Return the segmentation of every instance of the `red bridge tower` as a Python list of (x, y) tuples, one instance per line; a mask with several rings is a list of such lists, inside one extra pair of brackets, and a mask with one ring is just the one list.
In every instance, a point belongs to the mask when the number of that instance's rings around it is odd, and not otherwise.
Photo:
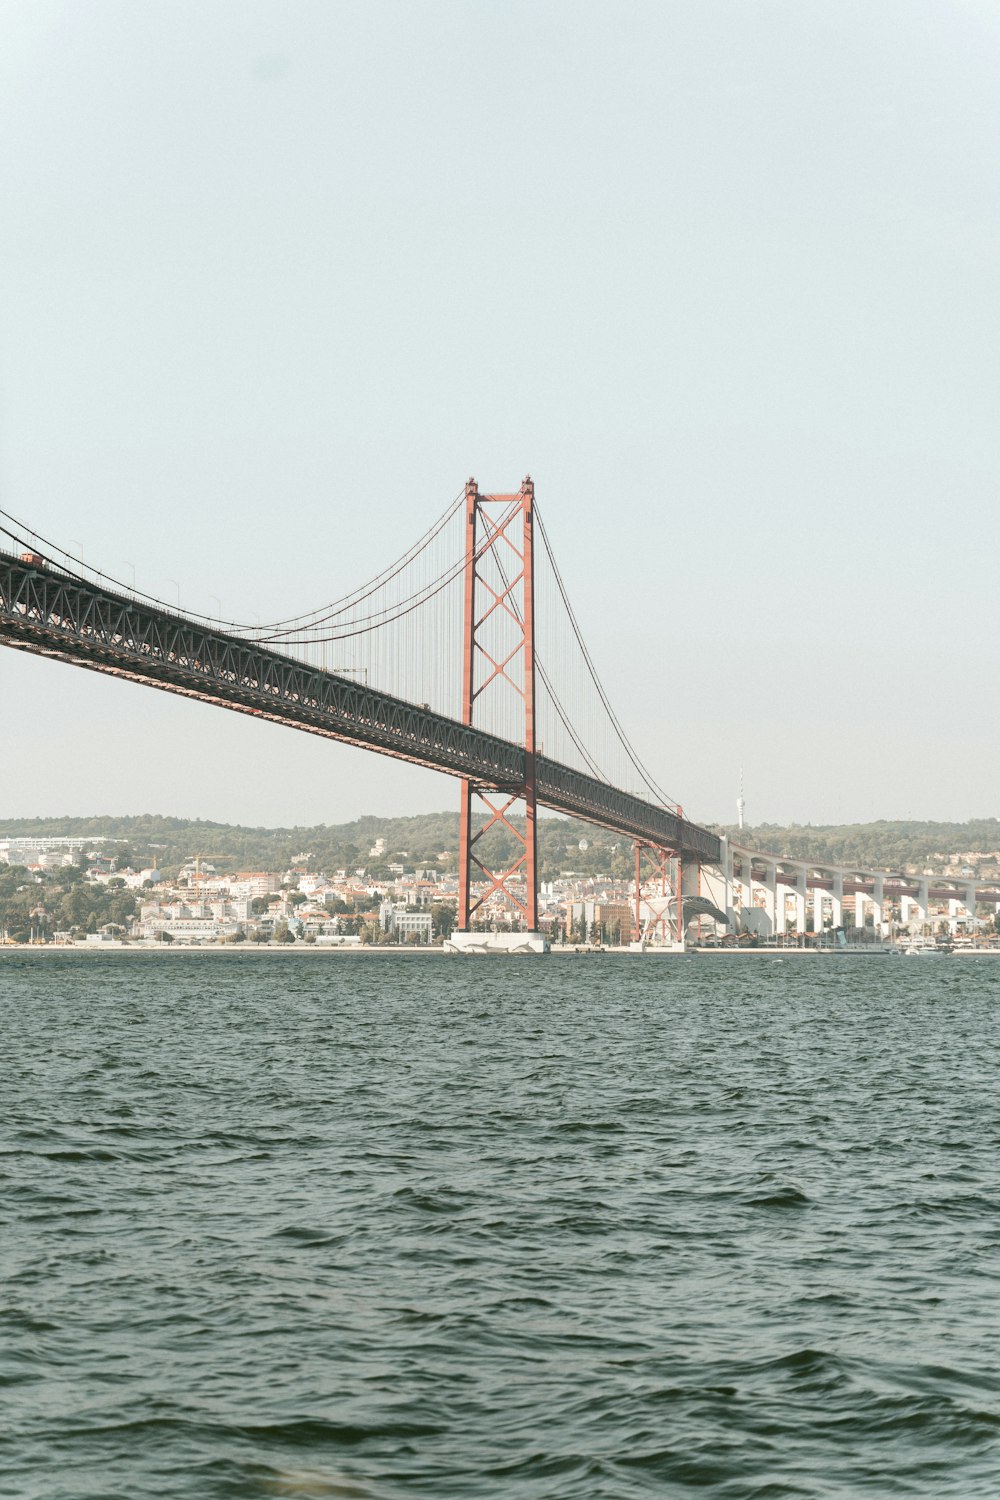
[[(466, 485), (466, 528), (462, 721), (469, 725), (489, 712), (490, 724), (479, 723), (524, 744), (524, 782), (499, 793), (467, 779), (462, 782), (457, 930), (468, 933), (473, 914), (497, 895), (519, 911), (529, 934), (538, 931), (535, 755), (534, 516), (534, 486), (529, 476), (517, 494), (481, 494), (472, 478)], [(480, 841), (498, 825), (512, 835), (520, 851), (508, 868), (497, 871), (489, 866)], [(510, 819), (517, 803), (524, 803), (524, 833)], [(486, 892), (473, 898), (472, 881), (488, 883)]]

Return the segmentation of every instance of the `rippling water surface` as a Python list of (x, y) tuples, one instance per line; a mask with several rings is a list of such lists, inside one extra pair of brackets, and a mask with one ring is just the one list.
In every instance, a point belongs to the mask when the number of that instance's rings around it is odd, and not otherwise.
[(634, 1497), (998, 1496), (1000, 1491), (1000, 1393), (997, 1280), (1000, 1233), (999, 961), (828, 958), (526, 959), (230, 955), (6, 955), (0, 957), (3, 1063), (0, 1115), (0, 1494), (49, 1500), (317, 1496), (630, 1500)]

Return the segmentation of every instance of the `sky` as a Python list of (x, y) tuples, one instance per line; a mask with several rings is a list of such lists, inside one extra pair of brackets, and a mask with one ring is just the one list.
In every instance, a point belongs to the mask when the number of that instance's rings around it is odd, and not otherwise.
[[(3, 0), (0, 20), (0, 505), (93, 564), (195, 610), (267, 619), (322, 603), (369, 577), (416, 538), (474, 474), (484, 490), (514, 490), (529, 471), (570, 594), (619, 716), (656, 778), (698, 819), (732, 821), (742, 766), (749, 822), (828, 822), (997, 815), (998, 374), (1000, 266), (1000, 11), (991, 0), (616, 0), (295, 0)], [(458, 807), (458, 784), (431, 772), (5, 648), (0, 651), (0, 817), (151, 812), (255, 824), (308, 824)]]

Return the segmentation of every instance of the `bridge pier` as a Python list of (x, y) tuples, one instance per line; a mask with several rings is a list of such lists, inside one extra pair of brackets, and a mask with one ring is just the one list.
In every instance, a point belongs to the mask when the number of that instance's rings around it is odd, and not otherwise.
[(836, 929), (843, 926), (844, 882), (844, 871), (839, 869), (834, 871), (831, 896), (831, 905), (832, 927)]
[(795, 901), (795, 930), (798, 935), (804, 936), (806, 931), (806, 907), (808, 887), (808, 868), (804, 865), (798, 867), (796, 874), (796, 880), (793, 890)]
[(881, 936), (884, 922), (884, 880), (877, 875), (873, 880), (873, 891), (871, 899), (873, 911), (873, 924), (876, 934)]
[(754, 931), (754, 911), (753, 888), (754, 884), (753, 869), (753, 858), (751, 853), (745, 852), (741, 854), (741, 910), (743, 918), (743, 925), (747, 930)]
[(777, 866), (774, 861), (766, 861), (763, 885), (765, 893), (765, 905), (764, 909), (769, 930), (769, 936), (773, 938), (778, 930), (778, 899)]
[(813, 889), (812, 896), (813, 920), (813, 929), (815, 934), (821, 934), (824, 930), (824, 899), (826, 892), (817, 884)]
[[(633, 944), (639, 944), (658, 935), (661, 943), (683, 945), (684, 937), (682, 892), (684, 873), (681, 853), (667, 847), (636, 841), (633, 904)], [(672, 880), (670, 866), (672, 859), (676, 860), (675, 873)], [(672, 898), (675, 905), (674, 918), (671, 922), (670, 907)], [(643, 887), (647, 887), (647, 895), (643, 895)]]
[(976, 916), (977, 888), (975, 884), (971, 884), (966, 887), (964, 904), (968, 915), (968, 924), (970, 933), (975, 933), (977, 920)]
[(925, 878), (919, 882), (917, 896), (913, 897), (908, 894), (901, 896), (901, 916), (903, 925), (909, 927), (913, 919), (911, 914), (916, 911), (916, 921), (921, 933), (930, 921), (930, 913), (929, 880)]
[[(471, 727), (478, 699), (490, 687), (512, 689), (524, 707), (523, 784), (500, 793), (463, 778), (460, 806), (459, 877), (456, 936), (467, 946), (471, 938), (485, 940), (471, 928), (472, 915), (498, 897), (521, 912), (526, 937), (538, 939), (538, 902), (536, 802), (534, 571), (534, 487), (528, 476), (517, 494), (482, 495), (473, 478), (465, 486), (466, 541), (464, 578), (463, 723)], [(501, 828), (514, 837), (522, 851), (508, 868), (497, 870), (477, 848), (492, 830)], [(511, 819), (515, 803), (524, 803), (524, 833)], [(484, 819), (475, 827), (474, 800), (485, 808)], [(473, 880), (488, 888), (473, 900)]]
[(518, 932), (496, 933), (481, 931), (463, 931), (455, 930), (443, 946), (444, 951), (475, 955), (480, 954), (523, 955), (549, 953), (549, 942), (538, 932)]

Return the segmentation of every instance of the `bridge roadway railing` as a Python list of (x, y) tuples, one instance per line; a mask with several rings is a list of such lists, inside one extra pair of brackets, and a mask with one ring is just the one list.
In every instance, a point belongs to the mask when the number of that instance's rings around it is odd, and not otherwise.
[[(313, 667), (236, 635), (207, 629), (198, 621), (0, 551), (0, 643), (196, 698), (473, 780), (480, 786), (512, 791), (524, 786), (524, 747), (349, 679)], [(718, 837), (666, 810), (559, 763), (539, 756), (536, 760), (537, 801), (548, 808), (579, 817), (623, 834), (680, 849), (684, 857), (717, 863), (722, 850)]]

